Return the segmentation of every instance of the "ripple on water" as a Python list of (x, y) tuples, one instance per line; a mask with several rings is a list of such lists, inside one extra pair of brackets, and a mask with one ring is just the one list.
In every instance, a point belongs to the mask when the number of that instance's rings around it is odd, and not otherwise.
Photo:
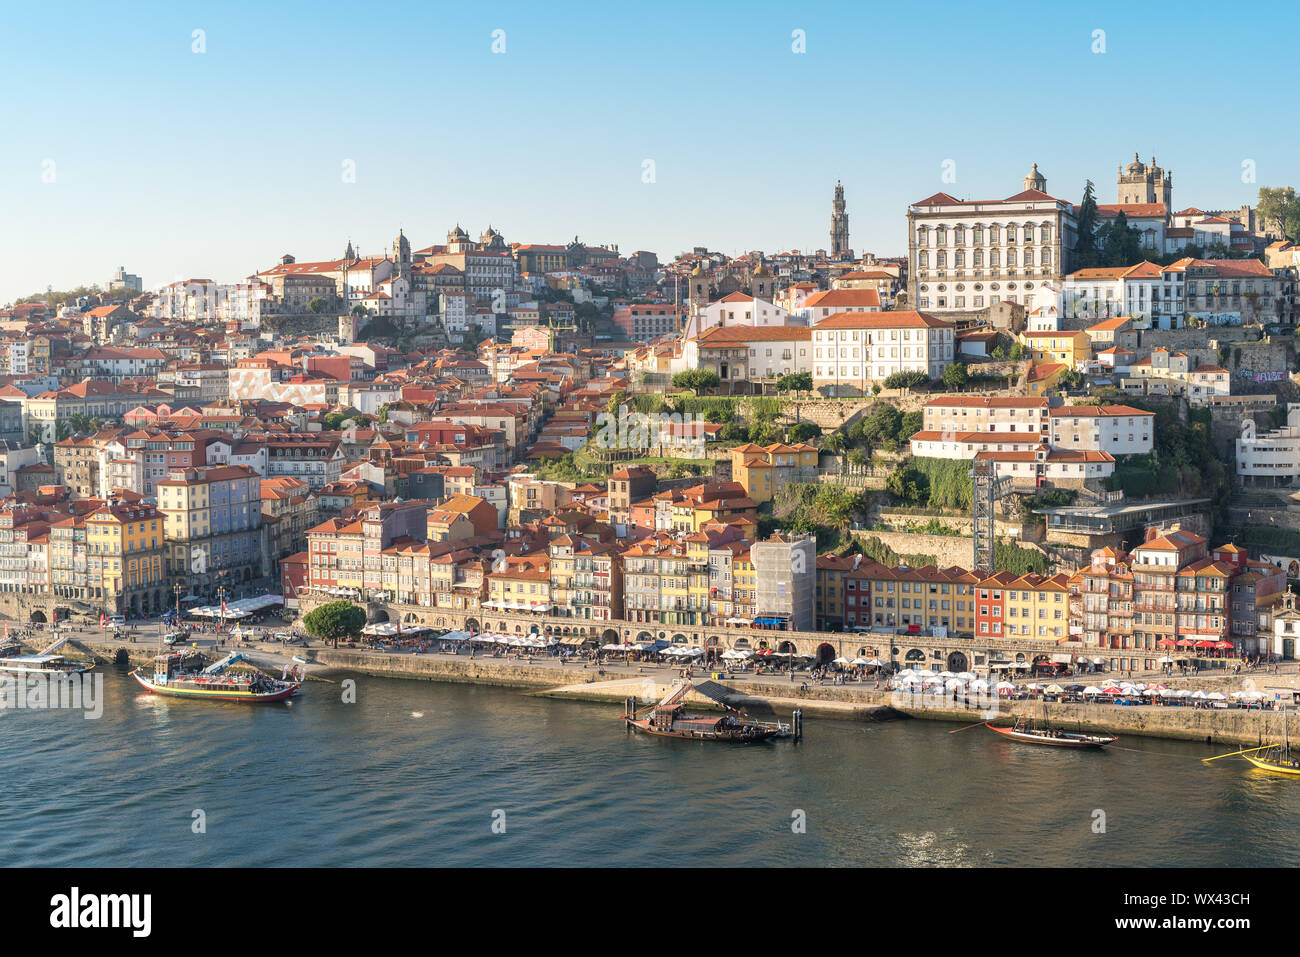
[[(864, 724), (809, 720), (806, 742), (737, 746), (667, 741), (629, 734), (615, 718), (618, 706), (563, 702), (477, 687), (359, 678), (357, 704), (345, 705), (325, 686), (311, 686), (292, 708), (202, 704), (143, 696), (129, 678), (106, 675), (104, 717), (93, 722), (68, 712), (7, 712), (0, 727), (0, 863), (7, 865), (325, 865), (805, 865), (858, 866), (1118, 865), (1295, 866), (1300, 855), (1288, 842), (1260, 841), (1258, 835), (1282, 832), (1300, 811), (1300, 785), (1227, 761), (1207, 767), (1198, 760), (1213, 751), (1191, 743), (1126, 740), (1137, 751), (1056, 752), (928, 722)], [(205, 815), (206, 833), (191, 830), (195, 809)], [(1106, 815), (1104, 834), (1092, 827), (1098, 810)]]

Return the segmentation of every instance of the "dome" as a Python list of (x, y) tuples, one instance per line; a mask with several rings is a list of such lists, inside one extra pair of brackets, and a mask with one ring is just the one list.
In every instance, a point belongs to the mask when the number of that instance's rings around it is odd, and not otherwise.
[(771, 274), (765, 265), (761, 263), (755, 270), (753, 274), (754, 278), (770, 278)]
[(702, 277), (706, 275), (703, 269), (701, 264), (697, 263), (695, 267), (691, 272), (691, 276), (697, 276)]

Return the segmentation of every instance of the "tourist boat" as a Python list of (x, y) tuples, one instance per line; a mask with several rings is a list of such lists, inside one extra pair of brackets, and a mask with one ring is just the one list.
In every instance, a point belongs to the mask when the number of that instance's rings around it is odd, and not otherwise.
[[(659, 703), (640, 710), (634, 709), (634, 699), (630, 699), (623, 717), (628, 728), (652, 735), (693, 740), (744, 742), (756, 742), (791, 734), (791, 725), (778, 722), (762, 722), (754, 719), (727, 704), (723, 690), (714, 686), (712, 682), (705, 682), (698, 686), (687, 680), (676, 684)], [(695, 690), (723, 706), (729, 712), (721, 716), (688, 714), (682, 701), (691, 690)]]
[(0, 658), (0, 673), (25, 676), (36, 675), (55, 677), (65, 677), (83, 674), (92, 669), (95, 665), (70, 660), (61, 655), (44, 653), (42, 654), (22, 655)]
[(1089, 734), (1081, 732), (1069, 732), (1054, 728), (1044, 719), (1041, 726), (1035, 724), (1032, 719), (1021, 716), (1012, 727), (1002, 727), (987, 723), (986, 727), (1008, 739), (1047, 746), (1084, 749), (1102, 749), (1118, 739), (1114, 736)]
[(230, 672), (228, 667), (246, 658), (237, 652), (201, 670), (194, 670), (186, 667), (190, 660), (199, 656), (171, 653), (155, 656), (153, 678), (146, 677), (142, 668), (130, 673), (148, 691), (161, 695), (219, 701), (250, 703), (282, 701), (296, 694), (301, 689), (301, 681), (276, 680), (256, 672)]

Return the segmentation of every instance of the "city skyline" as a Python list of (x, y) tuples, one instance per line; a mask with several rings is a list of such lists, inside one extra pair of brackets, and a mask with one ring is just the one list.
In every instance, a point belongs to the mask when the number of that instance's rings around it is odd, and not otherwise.
[[(271, 266), (287, 251), (301, 260), (336, 257), (349, 239), (361, 251), (383, 250), (400, 226), (418, 247), (437, 242), (457, 221), (475, 234), (491, 222), (512, 242), (613, 244), (625, 253), (647, 248), (666, 260), (699, 244), (727, 253), (829, 248), (829, 206), (836, 180), (844, 183), (854, 252), (906, 253), (906, 204), (942, 190), (962, 198), (1007, 197), (1035, 161), (1053, 194), (1076, 203), (1091, 178), (1101, 201), (1113, 201), (1112, 171), (1136, 152), (1174, 172), (1175, 204), (1227, 209), (1255, 201), (1260, 186), (1293, 183), (1295, 134), (1277, 126), (1265, 101), (1213, 84), (1190, 99), (1176, 84), (1149, 77), (1152, 63), (1190, 64), (1240, 43), (1264, 61), (1284, 52), (1284, 29), (1265, 35), (1206, 6), (1169, 15), (1108, 5), (1081, 13), (1020, 5), (991, 14), (931, 5), (878, 23), (868, 12), (752, 6), (743, 18), (671, 4), (665, 17), (586, 18), (576, 4), (541, 13), (524, 7), (481, 13), (398, 4), (380, 22), (345, 24), (343, 15), (306, 19), (294, 8), (269, 13), (238, 3), (222, 11), (154, 5), (158, 15), (141, 28), (82, 8), (97, 28), (64, 37), (36, 13), (19, 11), (1, 48), (10, 86), (42, 92), (0, 105), (0, 118), (21, 134), (0, 162), (0, 215), (25, 227), (0, 239), (7, 267), (0, 279), (0, 303), (43, 290), (103, 281), (119, 265), (143, 277), (146, 289), (195, 275), (230, 282)], [(1206, 124), (1231, 115), (1234, 134), (1206, 140)], [(122, 53), (112, 72), (98, 70), (105, 48)], [(355, 182), (343, 181), (347, 161), (355, 163)]]

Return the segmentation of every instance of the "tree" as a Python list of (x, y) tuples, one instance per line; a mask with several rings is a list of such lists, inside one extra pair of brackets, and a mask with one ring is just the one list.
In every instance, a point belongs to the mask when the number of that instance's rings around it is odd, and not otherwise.
[(803, 391), (811, 391), (813, 387), (813, 381), (811, 372), (800, 372), (779, 377), (776, 387), (778, 392)]
[(789, 428), (787, 432), (787, 441), (792, 443), (805, 442), (810, 439), (818, 437), (822, 435), (822, 429), (814, 423), (808, 422), (799, 422)]
[(928, 479), (921, 471), (911, 466), (906, 466), (892, 472), (886, 481), (886, 490), (896, 498), (907, 504), (916, 505), (924, 502), (928, 493)]
[(1135, 265), (1142, 255), (1141, 236), (1137, 230), (1129, 226), (1124, 211), (1120, 210), (1113, 221), (1101, 230), (1104, 266), (1128, 266)]
[(340, 600), (319, 606), (303, 618), (303, 625), (311, 636), (326, 640), (332, 640), (356, 636), (366, 624), (366, 612), (360, 607), (346, 600)]
[(381, 423), (386, 423), (388, 420), (390, 404), (384, 404), (379, 409), (377, 415), (377, 421)]
[(920, 386), (930, 382), (929, 377), (925, 372), (918, 370), (894, 372), (884, 379), (884, 388), (894, 390), (912, 388)]
[(1256, 210), (1257, 216), (1263, 223), (1266, 228), (1271, 224), (1276, 225), (1287, 239), (1294, 241), (1300, 238), (1300, 200), (1294, 187), (1260, 187)]
[(325, 304), (324, 298), (314, 297), (308, 302), (308, 308), (312, 313), (319, 314), (323, 311)]
[(969, 377), (968, 372), (964, 363), (953, 362), (943, 371), (942, 378), (944, 386), (953, 390), (959, 390), (968, 384)]
[(672, 385), (676, 388), (689, 388), (698, 395), (705, 389), (717, 388), (721, 381), (718, 373), (707, 369), (694, 369), (676, 373), (672, 379)]
[(1094, 184), (1088, 179), (1076, 218), (1076, 237), (1071, 268), (1076, 269), (1094, 267), (1099, 264), (1099, 252), (1096, 245), (1096, 231), (1098, 218)]

